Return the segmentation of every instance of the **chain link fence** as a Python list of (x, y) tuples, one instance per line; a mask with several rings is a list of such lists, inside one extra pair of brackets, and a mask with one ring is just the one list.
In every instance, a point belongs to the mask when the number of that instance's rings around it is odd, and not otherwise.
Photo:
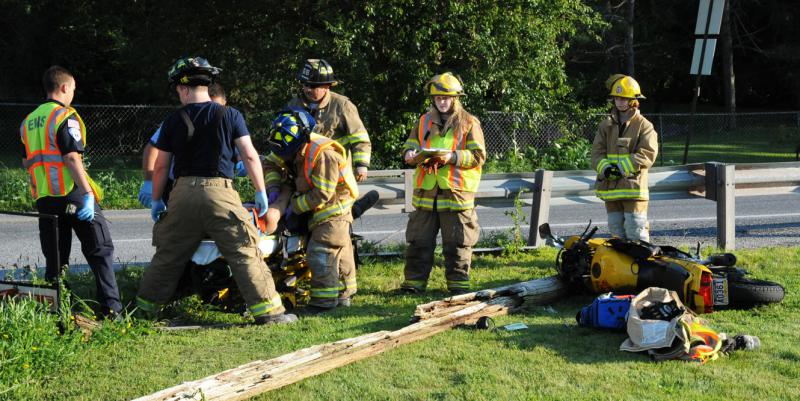
[[(106, 166), (139, 166), (141, 162), (141, 155), (146, 143), (167, 115), (176, 108), (169, 106), (134, 105), (75, 105), (87, 128), (88, 134), (87, 157), (95, 164)], [(34, 104), (0, 103), (0, 135), (0, 153), (2, 153), (2, 161), (16, 167), (20, 158), (21, 145), (19, 129), (24, 118), (39, 105)]]
[[(766, 162), (794, 160), (800, 143), (800, 112), (786, 112), (722, 114), (696, 114), (694, 119), (688, 114), (646, 114), (659, 134), (660, 150), (659, 163), (663, 165), (682, 164), (683, 150), (687, 137), (691, 132), (688, 162), (718, 161), (727, 162)], [(88, 128), (89, 138), (87, 154), (95, 165), (138, 167), (142, 150), (150, 137), (160, 123), (175, 108), (170, 106), (123, 105), (75, 105)], [(603, 115), (576, 115), (538, 114), (527, 117), (519, 113), (489, 112), (480, 117), (489, 154), (501, 154), (511, 151), (520, 151), (530, 147), (541, 149), (549, 147), (558, 141), (592, 140)], [(16, 166), (20, 158), (19, 123), (38, 105), (32, 104), (0, 103), (0, 129), (4, 133), (0, 138), (0, 160), (10, 166)]]

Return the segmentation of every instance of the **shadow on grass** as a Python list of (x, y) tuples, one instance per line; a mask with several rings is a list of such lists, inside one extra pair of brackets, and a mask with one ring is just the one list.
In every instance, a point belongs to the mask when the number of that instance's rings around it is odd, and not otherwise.
[[(583, 364), (595, 364), (599, 362), (625, 362), (646, 360), (646, 356), (619, 351), (619, 347), (627, 337), (626, 331), (616, 331), (581, 327), (577, 325), (575, 315), (580, 308), (590, 303), (594, 296), (585, 294), (571, 296), (547, 306), (533, 306), (511, 315), (510, 318), (517, 320), (525, 320), (529, 327), (524, 330), (508, 332), (497, 330), (497, 339), (510, 349), (532, 350), (544, 348), (572, 363)], [(530, 323), (538, 317), (544, 317), (548, 320), (558, 319), (561, 323)]]

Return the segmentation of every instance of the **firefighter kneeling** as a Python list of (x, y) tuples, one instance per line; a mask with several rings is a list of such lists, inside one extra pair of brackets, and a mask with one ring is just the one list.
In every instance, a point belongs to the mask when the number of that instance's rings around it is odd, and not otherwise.
[(345, 149), (337, 142), (329, 138), (312, 133), (316, 122), (306, 111), (298, 109), (288, 109), (279, 113), (273, 122), (268, 137), (271, 152), (265, 159), (264, 164), (267, 186), (271, 192), (282, 186), (281, 193), (295, 190), (287, 208), (282, 206), (280, 199), (277, 206), (287, 221), (298, 215), (309, 213), (308, 228), (311, 233), (306, 256), (312, 271), (311, 294), (307, 312), (323, 312), (339, 306), (349, 306), (351, 297), (356, 293), (356, 271), (352, 243), (350, 237), (351, 211), (354, 201), (358, 196), (356, 181), (348, 162)]

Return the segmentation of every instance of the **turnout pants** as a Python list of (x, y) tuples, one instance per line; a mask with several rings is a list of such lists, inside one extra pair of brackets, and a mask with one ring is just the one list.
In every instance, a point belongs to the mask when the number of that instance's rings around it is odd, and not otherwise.
[(202, 240), (209, 236), (216, 244), (229, 266), (239, 289), (253, 316), (281, 314), (285, 311), (269, 270), (258, 247), (258, 234), (251, 217), (243, 207), (238, 193), (233, 189), (231, 180), (223, 178), (180, 177), (171, 191), (169, 209), (153, 227), (153, 244), (157, 249), (149, 267), (144, 271), (137, 298), (137, 305), (146, 312), (156, 312), (160, 306), (173, 300), (177, 285), (188, 262)]
[(649, 241), (649, 223), (647, 219), (647, 212), (649, 201), (645, 200), (621, 200), (619, 201), (607, 201), (605, 204), (608, 216), (608, 224), (611, 235), (621, 238), (631, 240), (636, 240)]
[(311, 294), (309, 305), (330, 308), (337, 306), (340, 299), (347, 299), (351, 297), (357, 292), (356, 271), (352, 242), (350, 236), (350, 222), (343, 216), (337, 216), (330, 220), (322, 222), (312, 229), (307, 251), (307, 260), (312, 271), (311, 284)]
[[(54, 241), (55, 235), (51, 220), (40, 218), (38, 223), (41, 247), (46, 260), (46, 280), (55, 281), (59, 273), (59, 266), (68, 265), (71, 251), (73, 229), (81, 244), (81, 249), (95, 277), (96, 291), (97, 300), (101, 306), (101, 314), (112, 312), (119, 313), (122, 308), (117, 284), (113, 269), (113, 255), (114, 247), (107, 222), (99, 205), (95, 201), (95, 217), (93, 221), (81, 221), (75, 216), (75, 211), (83, 206), (83, 196), (73, 190), (65, 197), (43, 197), (36, 201), (37, 209), (39, 213), (58, 216), (58, 260), (56, 256), (56, 245)], [(68, 206), (72, 209), (67, 213)]]
[(477, 242), (480, 230), (477, 215), (474, 208), (462, 211), (443, 211), (415, 210), (410, 216), (406, 231), (406, 238), (408, 245), (406, 252), (406, 260), (404, 272), (405, 280), (401, 287), (425, 290), (433, 266), (437, 235), (440, 229), (442, 234), (443, 254), (445, 261), (445, 276), (449, 290), (466, 290), (470, 289), (469, 275), (472, 253), (472, 248)]

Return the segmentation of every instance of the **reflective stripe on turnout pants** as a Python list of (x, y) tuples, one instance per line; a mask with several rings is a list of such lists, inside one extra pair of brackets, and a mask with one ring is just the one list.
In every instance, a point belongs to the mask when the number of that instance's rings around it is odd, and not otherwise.
[(339, 216), (319, 224), (312, 230), (306, 257), (312, 272), (310, 285), (311, 289), (310, 305), (329, 308), (338, 305), (338, 299), (349, 298), (357, 292), (356, 273), (352, 243), (350, 237), (350, 223), (347, 219), (348, 215)]
[(477, 242), (480, 228), (474, 208), (469, 210), (440, 212), (427, 210), (416, 210), (410, 214), (408, 225), (406, 231), (406, 239), (408, 243), (404, 273), (405, 277), (404, 287), (413, 287), (419, 289), (424, 289), (433, 266), (436, 238), (440, 228), (442, 233), (443, 251), (445, 262), (445, 276), (447, 280), (448, 289), (469, 289), (469, 275), (472, 253), (472, 248)]
[(258, 236), (250, 214), (243, 207), (238, 193), (233, 189), (231, 180), (223, 178), (180, 177), (171, 192), (169, 209), (153, 227), (153, 241), (156, 251), (149, 268), (145, 269), (140, 285), (138, 297), (155, 304), (162, 305), (172, 301), (179, 280), (183, 274), (186, 265), (204, 237), (208, 236), (213, 240), (230, 267), (238, 288), (254, 316), (266, 314), (274, 315), (284, 312), (269, 269), (265, 263), (257, 246)]

